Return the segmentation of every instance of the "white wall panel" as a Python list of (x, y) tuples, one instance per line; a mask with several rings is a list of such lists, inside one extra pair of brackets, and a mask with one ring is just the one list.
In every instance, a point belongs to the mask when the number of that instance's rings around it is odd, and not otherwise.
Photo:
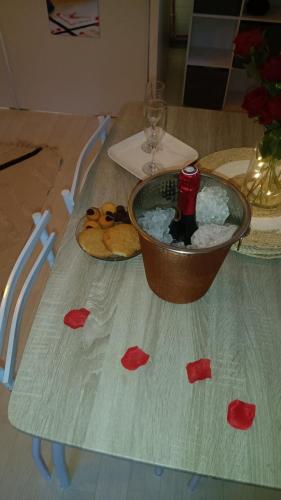
[(9, 56), (10, 63), (15, 79), (15, 89), (20, 107), (28, 109), (90, 114), (102, 112), (116, 113), (125, 101), (143, 98), (145, 84), (147, 75), (148, 31), (148, 0), (99, 0), (101, 32), (100, 38), (87, 38), (56, 36), (50, 34), (45, 0), (31, 0), (27, 2), (20, 0), (0, 0), (0, 18)]
[(2, 32), (0, 30), (0, 107), (17, 107), (17, 103), (14, 90), (14, 86), (13, 79), (9, 65), (8, 61), (6, 48), (5, 43)]

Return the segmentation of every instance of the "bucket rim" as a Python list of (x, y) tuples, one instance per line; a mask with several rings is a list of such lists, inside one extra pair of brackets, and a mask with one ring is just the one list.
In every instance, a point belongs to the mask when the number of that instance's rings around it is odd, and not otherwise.
[(206, 177), (218, 179), (223, 184), (233, 190), (240, 200), (241, 203), (244, 210), (244, 221), (235, 232), (230, 239), (218, 245), (214, 246), (198, 248), (196, 249), (178, 248), (173, 245), (164, 243), (154, 238), (143, 230), (139, 225), (134, 214), (133, 207), (133, 203), (137, 194), (142, 190), (144, 186), (156, 178), (160, 177), (167, 174), (180, 174), (181, 169), (169, 168), (171, 169), (166, 169), (148, 177), (138, 182), (132, 190), (129, 197), (128, 204), (128, 211), (130, 219), (133, 225), (143, 238), (153, 244), (157, 243), (161, 249), (177, 254), (190, 255), (206, 254), (226, 247), (230, 247), (235, 243), (243, 238), (248, 232), (251, 220), (251, 208), (245, 196), (230, 180), (226, 179), (203, 168), (200, 168), (200, 174)]

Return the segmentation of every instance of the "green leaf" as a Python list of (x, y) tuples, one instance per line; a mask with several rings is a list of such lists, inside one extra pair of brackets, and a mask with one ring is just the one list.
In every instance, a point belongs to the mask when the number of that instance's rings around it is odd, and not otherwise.
[(281, 129), (280, 123), (276, 121), (274, 121), (268, 125), (266, 125), (266, 130), (270, 131), (273, 130), (277, 129), (277, 134), (280, 133)]
[(281, 90), (281, 83), (275, 82), (264, 81), (263, 84), (263, 85), (267, 90), (270, 95), (274, 97), (275, 96), (279, 95)]
[(248, 77), (256, 80), (259, 82), (261, 82), (261, 77), (257, 68), (254, 62), (255, 61), (250, 61), (249, 63), (244, 65)]
[(279, 124), (275, 128), (267, 129), (261, 142), (260, 147), (260, 151), (263, 158), (269, 157), (270, 156), (275, 159), (280, 160), (281, 158), (281, 125)]
[(268, 51), (265, 47), (262, 49), (257, 51), (257, 50), (252, 51), (251, 54), (251, 59), (255, 66), (260, 66), (265, 62), (268, 57)]

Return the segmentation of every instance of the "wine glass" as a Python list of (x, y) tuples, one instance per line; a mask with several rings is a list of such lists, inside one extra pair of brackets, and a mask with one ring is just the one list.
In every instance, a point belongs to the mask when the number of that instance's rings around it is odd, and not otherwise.
[[(156, 79), (152, 79), (147, 82), (145, 91), (144, 104), (144, 118), (145, 116), (145, 106), (146, 102), (152, 99), (159, 99), (164, 100), (165, 96), (165, 83), (162, 81)], [(141, 145), (141, 149), (145, 152), (147, 153), (151, 153), (153, 148), (152, 144), (149, 141), (149, 137), (146, 137), (146, 141)]]
[(164, 100), (165, 96), (165, 83), (162, 81), (154, 79), (148, 81), (146, 85), (145, 96), (145, 101), (153, 99), (160, 99)]
[(158, 162), (156, 162), (155, 157), (158, 146), (165, 132), (166, 125), (167, 111), (167, 105), (165, 101), (161, 99), (150, 99), (145, 104), (145, 124), (144, 131), (149, 143), (152, 147), (152, 155), (151, 160), (146, 163), (143, 167), (143, 171), (148, 175), (151, 175), (162, 169), (164, 167)]

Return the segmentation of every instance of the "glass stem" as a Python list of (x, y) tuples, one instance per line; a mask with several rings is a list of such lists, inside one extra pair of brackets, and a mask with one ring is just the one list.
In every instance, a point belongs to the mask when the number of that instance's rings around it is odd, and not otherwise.
[(151, 169), (152, 173), (155, 173), (156, 169), (156, 164), (155, 157), (157, 146), (155, 138), (156, 136), (156, 127), (154, 126), (151, 128), (153, 129), (152, 136), (154, 139), (152, 145), (152, 152), (151, 165)]
[(153, 168), (154, 168), (156, 164), (155, 160), (156, 148), (154, 143), (152, 150), (152, 155), (151, 164)]

